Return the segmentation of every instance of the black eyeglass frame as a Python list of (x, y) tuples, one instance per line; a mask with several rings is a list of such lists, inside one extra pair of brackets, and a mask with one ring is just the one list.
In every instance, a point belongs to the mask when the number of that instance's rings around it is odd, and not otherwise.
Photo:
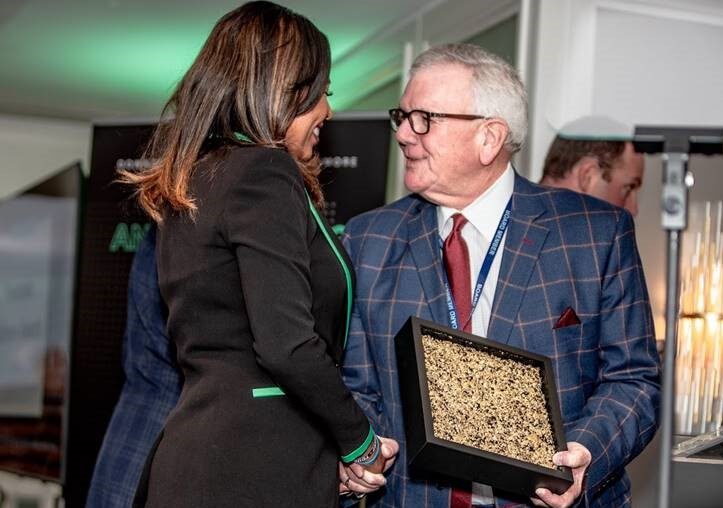
[[(400, 108), (393, 108), (388, 111), (390, 119), (392, 130), (396, 132), (405, 119), (409, 120), (412, 131), (419, 135), (424, 135), (429, 132), (431, 124), (431, 118), (446, 118), (466, 120), (472, 120), (481, 119), (486, 120), (493, 117), (468, 114), (456, 114), (432, 112), (416, 109), (407, 112)], [(411, 116), (415, 113), (421, 113), (426, 122), (426, 129), (424, 132), (420, 132), (415, 128), (414, 124), (411, 120)], [(395, 120), (396, 115), (400, 115), (400, 120), (398, 124)]]

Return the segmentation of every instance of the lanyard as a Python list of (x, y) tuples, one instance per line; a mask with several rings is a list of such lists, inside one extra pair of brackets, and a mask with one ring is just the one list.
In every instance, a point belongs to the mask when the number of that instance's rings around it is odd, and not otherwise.
[[(511, 204), (512, 198), (510, 198), (499, 222), (495, 233), (486, 254), (475, 285), (469, 318), (470, 320), (479, 301), (493, 262), (504, 234), (508, 226), (511, 213)], [(460, 329), (465, 325), (459, 326), (456, 309), (449, 285), (445, 270), (443, 270), (446, 295), (447, 306), (449, 314), (449, 321), (453, 329)], [(440, 236), (440, 246), (443, 246), (443, 242)]]

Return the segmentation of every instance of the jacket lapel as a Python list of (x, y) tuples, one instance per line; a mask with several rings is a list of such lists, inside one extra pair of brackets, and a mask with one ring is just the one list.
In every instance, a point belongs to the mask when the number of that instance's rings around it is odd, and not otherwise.
[(507, 343), (531, 275), (549, 231), (546, 227), (536, 223), (536, 219), (545, 211), (545, 207), (538, 193), (538, 188), (516, 174), (512, 205), (512, 212), (503, 254), (488, 331), (488, 337), (499, 342)]
[(424, 299), (428, 302), (433, 321), (449, 327), (449, 319), (446, 306), (446, 295), (443, 282), (442, 264), (436, 213), (436, 207), (431, 203), (424, 201), (420, 197), (419, 213), (410, 220), (408, 242), (412, 257), (418, 273), (424, 293)]

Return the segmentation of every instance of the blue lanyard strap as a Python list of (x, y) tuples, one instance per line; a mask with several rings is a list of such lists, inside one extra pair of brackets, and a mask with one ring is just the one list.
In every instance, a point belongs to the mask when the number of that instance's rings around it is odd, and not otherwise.
[[(511, 206), (512, 198), (510, 198), (499, 222), (495, 233), (485, 256), (482, 266), (478, 275), (477, 282), (473, 291), (470, 314), (468, 319), (471, 319), (475, 309), (481, 297), (482, 292), (501, 242), (508, 225), (511, 214)], [(465, 326), (459, 324), (455, 305), (449, 285), (446, 270), (443, 270), (447, 306), (449, 314), (449, 321), (452, 328), (456, 329), (460, 329)], [(443, 242), (440, 236), (439, 242), (442, 248)]]

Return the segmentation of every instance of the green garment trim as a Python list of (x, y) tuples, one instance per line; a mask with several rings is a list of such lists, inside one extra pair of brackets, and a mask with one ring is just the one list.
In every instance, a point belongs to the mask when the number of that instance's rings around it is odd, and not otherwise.
[(344, 339), (344, 347), (346, 347), (348, 336), (352, 311), (353, 293), (352, 280), (350, 270), (325, 227), (321, 218), (315, 206), (307, 192), (307, 198), (309, 202), (310, 208), (313, 216), (331, 249), (337, 258), (341, 266), (345, 276), (347, 287), (347, 315)]
[(234, 132), (234, 135), (238, 141), (244, 141), (242, 142), (252, 143), (252, 141), (249, 137), (242, 133), (238, 132)]
[(348, 454), (341, 457), (341, 461), (345, 463), (349, 463), (353, 461), (360, 456), (367, 450), (375, 436), (375, 434), (370, 424), (370, 427), (368, 435), (364, 442), (356, 449)]
[(252, 389), (252, 396), (255, 398), (261, 398), (277, 396), (282, 396), (286, 394), (281, 388), (273, 386), (275, 387), (270, 387), (256, 388)]

